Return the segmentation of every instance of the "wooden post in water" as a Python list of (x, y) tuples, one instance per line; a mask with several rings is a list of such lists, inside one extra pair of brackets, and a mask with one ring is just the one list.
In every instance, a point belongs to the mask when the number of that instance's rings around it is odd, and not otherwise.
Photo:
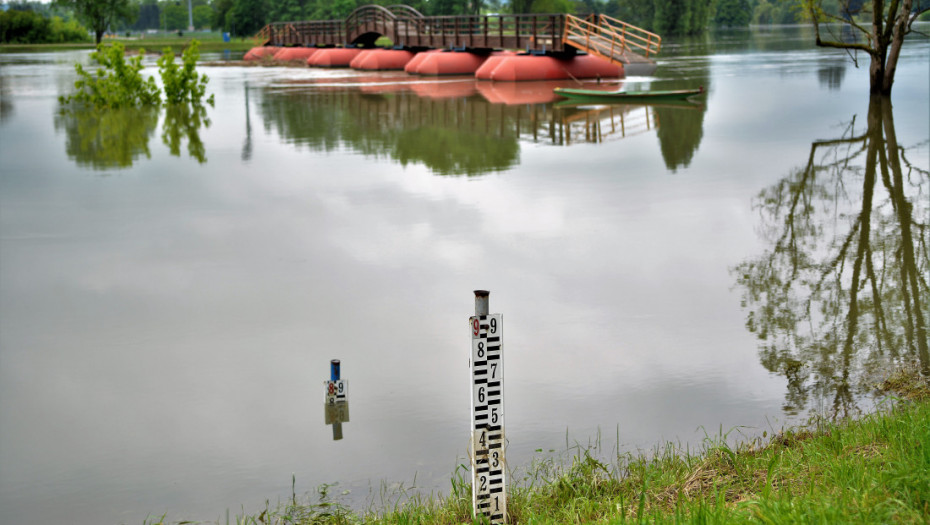
[(469, 362), (471, 374), (471, 438), (470, 449), (472, 477), (473, 512), (475, 516), (483, 515), (494, 525), (507, 523), (506, 501), (507, 497), (505, 478), (506, 474), (503, 394), (503, 369), (502, 314), (489, 314), (489, 291), (477, 290), (475, 294), (475, 316), (469, 319), (472, 344), (471, 355)]

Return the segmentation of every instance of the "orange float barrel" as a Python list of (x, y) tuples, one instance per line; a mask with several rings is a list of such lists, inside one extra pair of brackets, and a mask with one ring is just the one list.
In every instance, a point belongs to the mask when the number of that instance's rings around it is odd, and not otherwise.
[(404, 69), (405, 65), (414, 58), (414, 53), (406, 50), (398, 49), (374, 49), (372, 50), (366, 50), (361, 53), (350, 63), (350, 67), (361, 70), (400, 70)]
[(515, 56), (517, 53), (513, 51), (494, 51), (475, 73), (475, 77), (480, 80), (491, 80), (491, 73), (500, 63), (505, 57), (511, 56)]
[(273, 57), (275, 61), (290, 62), (295, 62), (299, 61), (304, 63), (319, 49), (314, 47), (289, 47), (285, 48), (281, 48)]
[(567, 59), (559, 59), (549, 56), (527, 55), (523, 54), (502, 58), (492, 71), (483, 70), (479, 78), (498, 81), (558, 80), (576, 78), (618, 78), (623, 76), (623, 68), (607, 61), (591, 55), (578, 56)]
[(416, 74), (416, 70), (422, 62), (426, 59), (428, 55), (435, 53), (442, 52), (442, 50), (438, 49), (432, 49), (432, 50), (420, 52), (415, 55), (404, 67), (404, 71), (409, 74)]
[(559, 61), (551, 57), (545, 56), (523, 55), (514, 55), (516, 56), (505, 57), (490, 74), (490, 79), (497, 81), (553, 80), (568, 78), (567, 72)]
[(481, 65), (487, 59), (487, 55), (478, 55), (468, 52), (445, 51), (438, 53), (428, 53), (416, 69), (416, 73), (420, 75), (461, 75), (474, 74)]
[(376, 49), (364, 49), (359, 53), (350, 61), (349, 66), (354, 69), (357, 69), (357, 65), (363, 60), (376, 51)]
[(623, 78), (625, 74), (623, 66), (615, 64), (594, 55), (579, 55), (567, 61), (564, 68), (575, 78)]
[(307, 61), (308, 65), (314, 67), (348, 67), (352, 60), (364, 50), (358, 48), (321, 48), (310, 57)]
[(252, 60), (259, 60), (266, 56), (271, 57), (281, 49), (281, 48), (274, 46), (258, 46), (251, 49), (243, 56), (243, 60), (251, 61)]

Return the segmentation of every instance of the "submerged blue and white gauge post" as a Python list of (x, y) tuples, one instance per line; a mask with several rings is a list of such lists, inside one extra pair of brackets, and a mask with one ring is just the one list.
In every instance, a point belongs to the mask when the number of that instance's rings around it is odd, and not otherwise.
[(476, 516), (482, 515), (489, 519), (491, 524), (502, 524), (507, 522), (506, 502), (506, 478), (503, 385), (503, 343), (501, 314), (488, 314), (488, 291), (478, 290), (475, 294), (476, 315), (469, 319), (471, 342), (470, 370), (471, 374), (471, 454), (473, 510)]
[(324, 414), (325, 425), (333, 425), (333, 440), (339, 440), (343, 439), (342, 423), (349, 422), (348, 385), (347, 380), (341, 378), (341, 362), (337, 359), (333, 359), (330, 363), (330, 380), (324, 382), (325, 391)]

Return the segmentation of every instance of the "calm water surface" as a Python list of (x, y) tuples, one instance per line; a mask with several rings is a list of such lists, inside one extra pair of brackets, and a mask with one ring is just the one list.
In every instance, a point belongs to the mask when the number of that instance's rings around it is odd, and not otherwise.
[[(647, 450), (666, 439), (689, 444), (738, 426), (744, 439), (802, 420), (812, 412), (840, 415), (871, 407), (866, 386), (873, 367), (925, 357), (927, 310), (930, 135), (930, 45), (926, 39), (910, 42), (898, 70), (893, 113), (869, 108), (866, 68), (855, 69), (843, 53), (815, 49), (806, 29), (784, 28), (718, 34), (710, 41), (668, 43), (656, 77), (626, 79), (625, 87), (675, 88), (705, 86), (709, 93), (697, 107), (568, 107), (552, 103), (552, 83), (495, 84), (446, 78), (420, 82), (400, 74), (282, 68), (205, 67), (217, 105), (203, 113), (158, 111), (98, 114), (59, 112), (57, 96), (71, 90), (74, 61), (87, 61), (87, 52), (0, 56), (0, 503), (2, 523), (138, 523), (150, 514), (209, 521), (290, 497), (292, 473), (298, 494), (313, 495), (321, 484), (351, 506), (380, 505), (383, 491), (445, 492), (456, 465), (466, 461), (469, 417), (468, 328), (474, 289), (491, 289), (491, 311), (504, 313), (508, 460), (517, 478), (533, 458), (601, 438), (605, 452)], [(337, 442), (324, 422), (322, 384), (335, 357), (350, 383), (351, 418)], [(903, 163), (876, 168), (872, 152), (891, 139), (905, 151)], [(871, 237), (859, 235), (865, 208)]]

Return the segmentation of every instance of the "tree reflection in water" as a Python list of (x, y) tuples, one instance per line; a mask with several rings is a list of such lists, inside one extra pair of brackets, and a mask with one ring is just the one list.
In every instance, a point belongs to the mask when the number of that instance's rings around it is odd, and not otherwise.
[(703, 104), (687, 107), (665, 107), (659, 104), (655, 108), (655, 115), (658, 123), (657, 134), (663, 159), (668, 169), (674, 173), (680, 167), (685, 168), (689, 166), (701, 142), (703, 135), (703, 121), (706, 108)]
[[(701, 141), (705, 106), (696, 104), (620, 105), (531, 102), (554, 98), (552, 82), (529, 82), (513, 88), (496, 87), (492, 89), (484, 82), (465, 95), (462, 82), (453, 84), (435, 83), (429, 97), (415, 91), (399, 89), (390, 93), (369, 93), (361, 90), (263, 91), (257, 104), (266, 130), (275, 132), (290, 143), (316, 151), (331, 151), (346, 147), (372, 157), (386, 156), (403, 165), (422, 164), (438, 175), (477, 175), (505, 171), (519, 164), (522, 142), (567, 146), (582, 143), (603, 143), (657, 130), (663, 157), (670, 169), (688, 166)], [(449, 96), (444, 96), (440, 90), (443, 85), (452, 86)], [(524, 96), (526, 103), (515, 103)]]
[(167, 107), (162, 133), (162, 142), (168, 147), (171, 154), (175, 156), (180, 156), (180, 147), (185, 136), (188, 141), (188, 154), (202, 164), (206, 162), (205, 149), (199, 135), (200, 127), (210, 127), (210, 121), (207, 117), (206, 108), (199, 104), (176, 104)]
[(98, 170), (117, 169), (130, 167), (136, 159), (143, 155), (149, 159), (151, 155), (148, 142), (158, 123), (158, 108), (126, 108), (101, 111), (90, 108), (62, 109), (56, 116), (54, 122), (56, 130), (64, 130), (66, 137), (66, 154), (80, 166), (93, 168)]
[(754, 204), (761, 216), (760, 234), (771, 246), (758, 258), (747, 260), (733, 269), (748, 312), (746, 326), (761, 339), (760, 360), (764, 367), (787, 378), (785, 411), (793, 415), (811, 406), (812, 401), (829, 402), (828, 415), (837, 419), (857, 412), (856, 397), (870, 391), (870, 374), (902, 362), (917, 361), (925, 374), (930, 372), (927, 331), (930, 259), (928, 228), (930, 221), (930, 174), (926, 165), (916, 166), (896, 138), (890, 100), (876, 97), (870, 101), (864, 134), (853, 119), (839, 139), (813, 142), (807, 164), (759, 194)]
[(439, 175), (476, 175), (505, 170), (517, 164), (519, 159), (518, 137), (531, 120), (524, 108), (493, 107), (475, 95), (469, 97), (432, 99), (402, 92), (388, 95), (346, 91), (298, 92), (290, 93), (264, 93), (258, 105), (266, 130), (273, 129), (288, 142), (317, 151), (331, 151), (346, 147), (372, 157), (386, 156), (405, 166), (412, 163), (421, 163)]
[[(149, 140), (154, 133), (158, 123), (160, 110), (156, 107), (99, 110), (92, 108), (62, 108), (55, 117), (55, 130), (64, 130), (66, 137), (66, 154), (80, 166), (101, 170), (130, 168), (139, 157), (150, 158)], [(209, 127), (210, 122), (206, 115), (205, 106), (182, 104), (166, 106), (166, 118), (162, 125), (162, 140), (173, 156), (180, 156), (180, 147), (186, 137), (188, 144), (188, 154), (201, 163), (206, 162), (205, 148), (199, 134), (200, 127)]]

